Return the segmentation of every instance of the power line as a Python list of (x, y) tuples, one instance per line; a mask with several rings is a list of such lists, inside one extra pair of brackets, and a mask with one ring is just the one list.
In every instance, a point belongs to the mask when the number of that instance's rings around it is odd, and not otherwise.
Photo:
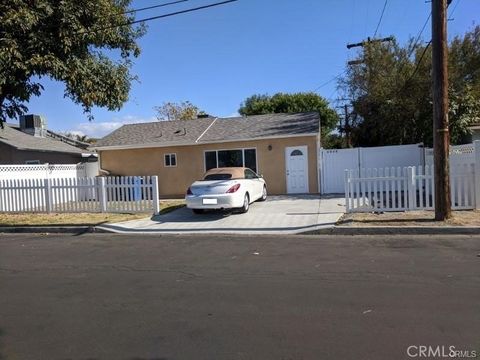
[(122, 13), (123, 14), (128, 14), (143, 11), (158, 8), (176, 4), (189, 1), (190, 0), (176, 0), (178, 1), (174, 1), (146, 7), (129, 10)]
[(211, 4), (183, 10), (165, 14), (136, 20), (129, 21), (122, 24), (108, 26), (84, 31), (80, 31), (79, 33), (87, 33), (105, 30), (113, 28), (132, 25), (137, 23), (141, 23), (158, 19), (174, 16), (182, 14), (196, 11), (200, 10), (214, 7), (238, 1), (239, 0), (227, 0), (220, 2)]
[(389, 0), (385, 0), (384, 5), (382, 10), (381, 15), (376, 28), (373, 36), (375, 39), (375, 35), (376, 36), (382, 20), (384, 15), (385, 11), (388, 1)]
[[(401, 89), (402, 90), (406, 87), (409, 82), (414, 76), (417, 72), (427, 51), (430, 46), (432, 42), (432, 38), (427, 44), (424, 49), (414, 70), (407, 80), (405, 82)], [(424, 30), (428, 22), (432, 15), (432, 11), (430, 13), (425, 24), (422, 29), (419, 35), (419, 37)], [(461, 0), (458, 0), (455, 7), (452, 10), (451, 15), (454, 12), (460, 1)], [(452, 1), (453, 0), (447, 0), (447, 9), (448, 9)], [(416, 44), (413, 45), (410, 55), (414, 51)]]
[(407, 80), (406, 80), (402, 89), (406, 87), (406, 86), (413, 78), (417, 72), (427, 51), (432, 42), (432, 40), (430, 40), (425, 47), (420, 57), (414, 70)]
[(451, 17), (455, 11), (460, 2), (460, 0), (458, 0), (456, 3), (449, 16), (450, 19)]
[(427, 26), (432, 15), (432, 13), (430, 12), (423, 26), (417, 35), (416, 39), (410, 51), (408, 56), (410, 57), (418, 44), (419, 41), (426, 27)]
[(335, 80), (341, 77), (347, 70), (347, 68), (340, 73), (333, 77), (327, 81), (321, 84), (312, 91), (315, 92), (319, 90), (321, 88), (329, 84)]

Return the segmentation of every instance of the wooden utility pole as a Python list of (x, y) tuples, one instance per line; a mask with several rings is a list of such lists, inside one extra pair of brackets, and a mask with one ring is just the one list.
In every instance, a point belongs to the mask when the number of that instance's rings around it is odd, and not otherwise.
[(344, 128), (346, 141), (346, 145), (349, 149), (350, 148), (352, 147), (351, 140), (351, 127), (349, 121), (348, 105), (346, 104), (345, 103), (344, 108), (345, 113)]
[[(349, 104), (345, 104), (342, 106), (338, 106), (335, 108), (344, 109), (344, 113), (345, 115), (343, 125), (343, 127), (340, 123), (339, 129), (340, 133), (345, 135), (345, 144), (347, 148), (351, 148), (352, 147), (351, 136), (352, 127), (350, 121), (350, 116), (348, 108)], [(345, 100), (347, 99), (342, 99)]]
[(447, 7), (447, 0), (432, 0), (432, 65), (433, 87), (433, 118), (434, 140), (434, 165), (435, 169), (434, 173), (435, 191), (435, 218), (438, 222), (451, 218), (450, 180), (449, 177), (449, 146), (450, 140), (449, 133), (448, 110), (448, 77), (447, 58), (448, 54), (447, 43), (446, 15)]

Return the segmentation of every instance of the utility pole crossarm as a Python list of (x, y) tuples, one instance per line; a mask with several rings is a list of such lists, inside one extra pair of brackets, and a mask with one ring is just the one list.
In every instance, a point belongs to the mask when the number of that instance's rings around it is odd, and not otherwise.
[[(371, 39), (369, 36), (366, 41), (358, 42), (360, 43), (348, 44), (346, 45), (348, 49), (350, 49), (356, 47), (363, 47), (367, 44), (372, 43), (376, 43), (389, 42), (394, 40), (394, 38), (393, 37), (389, 37), (378, 39)], [(366, 61), (359, 59), (355, 60), (348, 61), (348, 65), (358, 65), (363, 63)]]
[(348, 44), (346, 45), (348, 49), (356, 47), (362, 47), (370, 43), (381, 42), (389, 42), (394, 40), (394, 38), (392, 37), (388, 37), (380, 39), (371, 39), (369, 36), (366, 41), (358, 42), (360, 43)]

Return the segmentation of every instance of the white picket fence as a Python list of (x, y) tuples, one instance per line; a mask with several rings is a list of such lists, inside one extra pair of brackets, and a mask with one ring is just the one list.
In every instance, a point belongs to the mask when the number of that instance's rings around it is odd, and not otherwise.
[(120, 212), (124, 213), (137, 212), (148, 212), (159, 213), (158, 189), (158, 176), (146, 176), (142, 177), (125, 176), (121, 177), (98, 177), (70, 178), (20, 179), (0, 180), (0, 212), (57, 212), (61, 213), (80, 212)]
[[(375, 169), (345, 170), (345, 192), (347, 212), (396, 211), (419, 210), (434, 210), (434, 166), (427, 166)], [(461, 164), (452, 167), (450, 180), (451, 186), (451, 200), (453, 209), (460, 210), (474, 209), (480, 206), (480, 194), (476, 195), (475, 172), (475, 164)]]

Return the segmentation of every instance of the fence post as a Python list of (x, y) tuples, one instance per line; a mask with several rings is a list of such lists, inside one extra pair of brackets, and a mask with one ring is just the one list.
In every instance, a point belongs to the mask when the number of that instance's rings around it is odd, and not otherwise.
[(45, 205), (47, 213), (51, 213), (53, 208), (53, 196), (51, 186), (51, 181), (49, 178), (45, 178), (44, 180), (45, 200)]
[(475, 209), (480, 210), (480, 140), (476, 140), (475, 142), (474, 140), (474, 150), (475, 172), (474, 177), (475, 183)]
[(349, 181), (349, 170), (347, 169), (345, 169), (344, 174), (345, 192), (346, 211), (348, 214), (350, 211), (350, 200)]
[(45, 170), (44, 168), (45, 172), (45, 176), (44, 178), (48, 179), (49, 177), (48, 171), (49, 163), (45, 163), (44, 166)]
[(416, 190), (415, 171), (415, 167), (411, 166), (407, 168), (407, 185), (408, 205), (408, 209), (413, 211), (416, 207)]
[(154, 215), (158, 215), (160, 211), (159, 204), (159, 197), (158, 180), (158, 176), (152, 176), (152, 187), (153, 185), (152, 191), (153, 209)]
[(99, 192), (98, 191), (99, 197), (100, 211), (103, 213), (107, 212), (107, 206), (106, 187), (106, 182), (105, 177), (97, 177), (97, 184)]

